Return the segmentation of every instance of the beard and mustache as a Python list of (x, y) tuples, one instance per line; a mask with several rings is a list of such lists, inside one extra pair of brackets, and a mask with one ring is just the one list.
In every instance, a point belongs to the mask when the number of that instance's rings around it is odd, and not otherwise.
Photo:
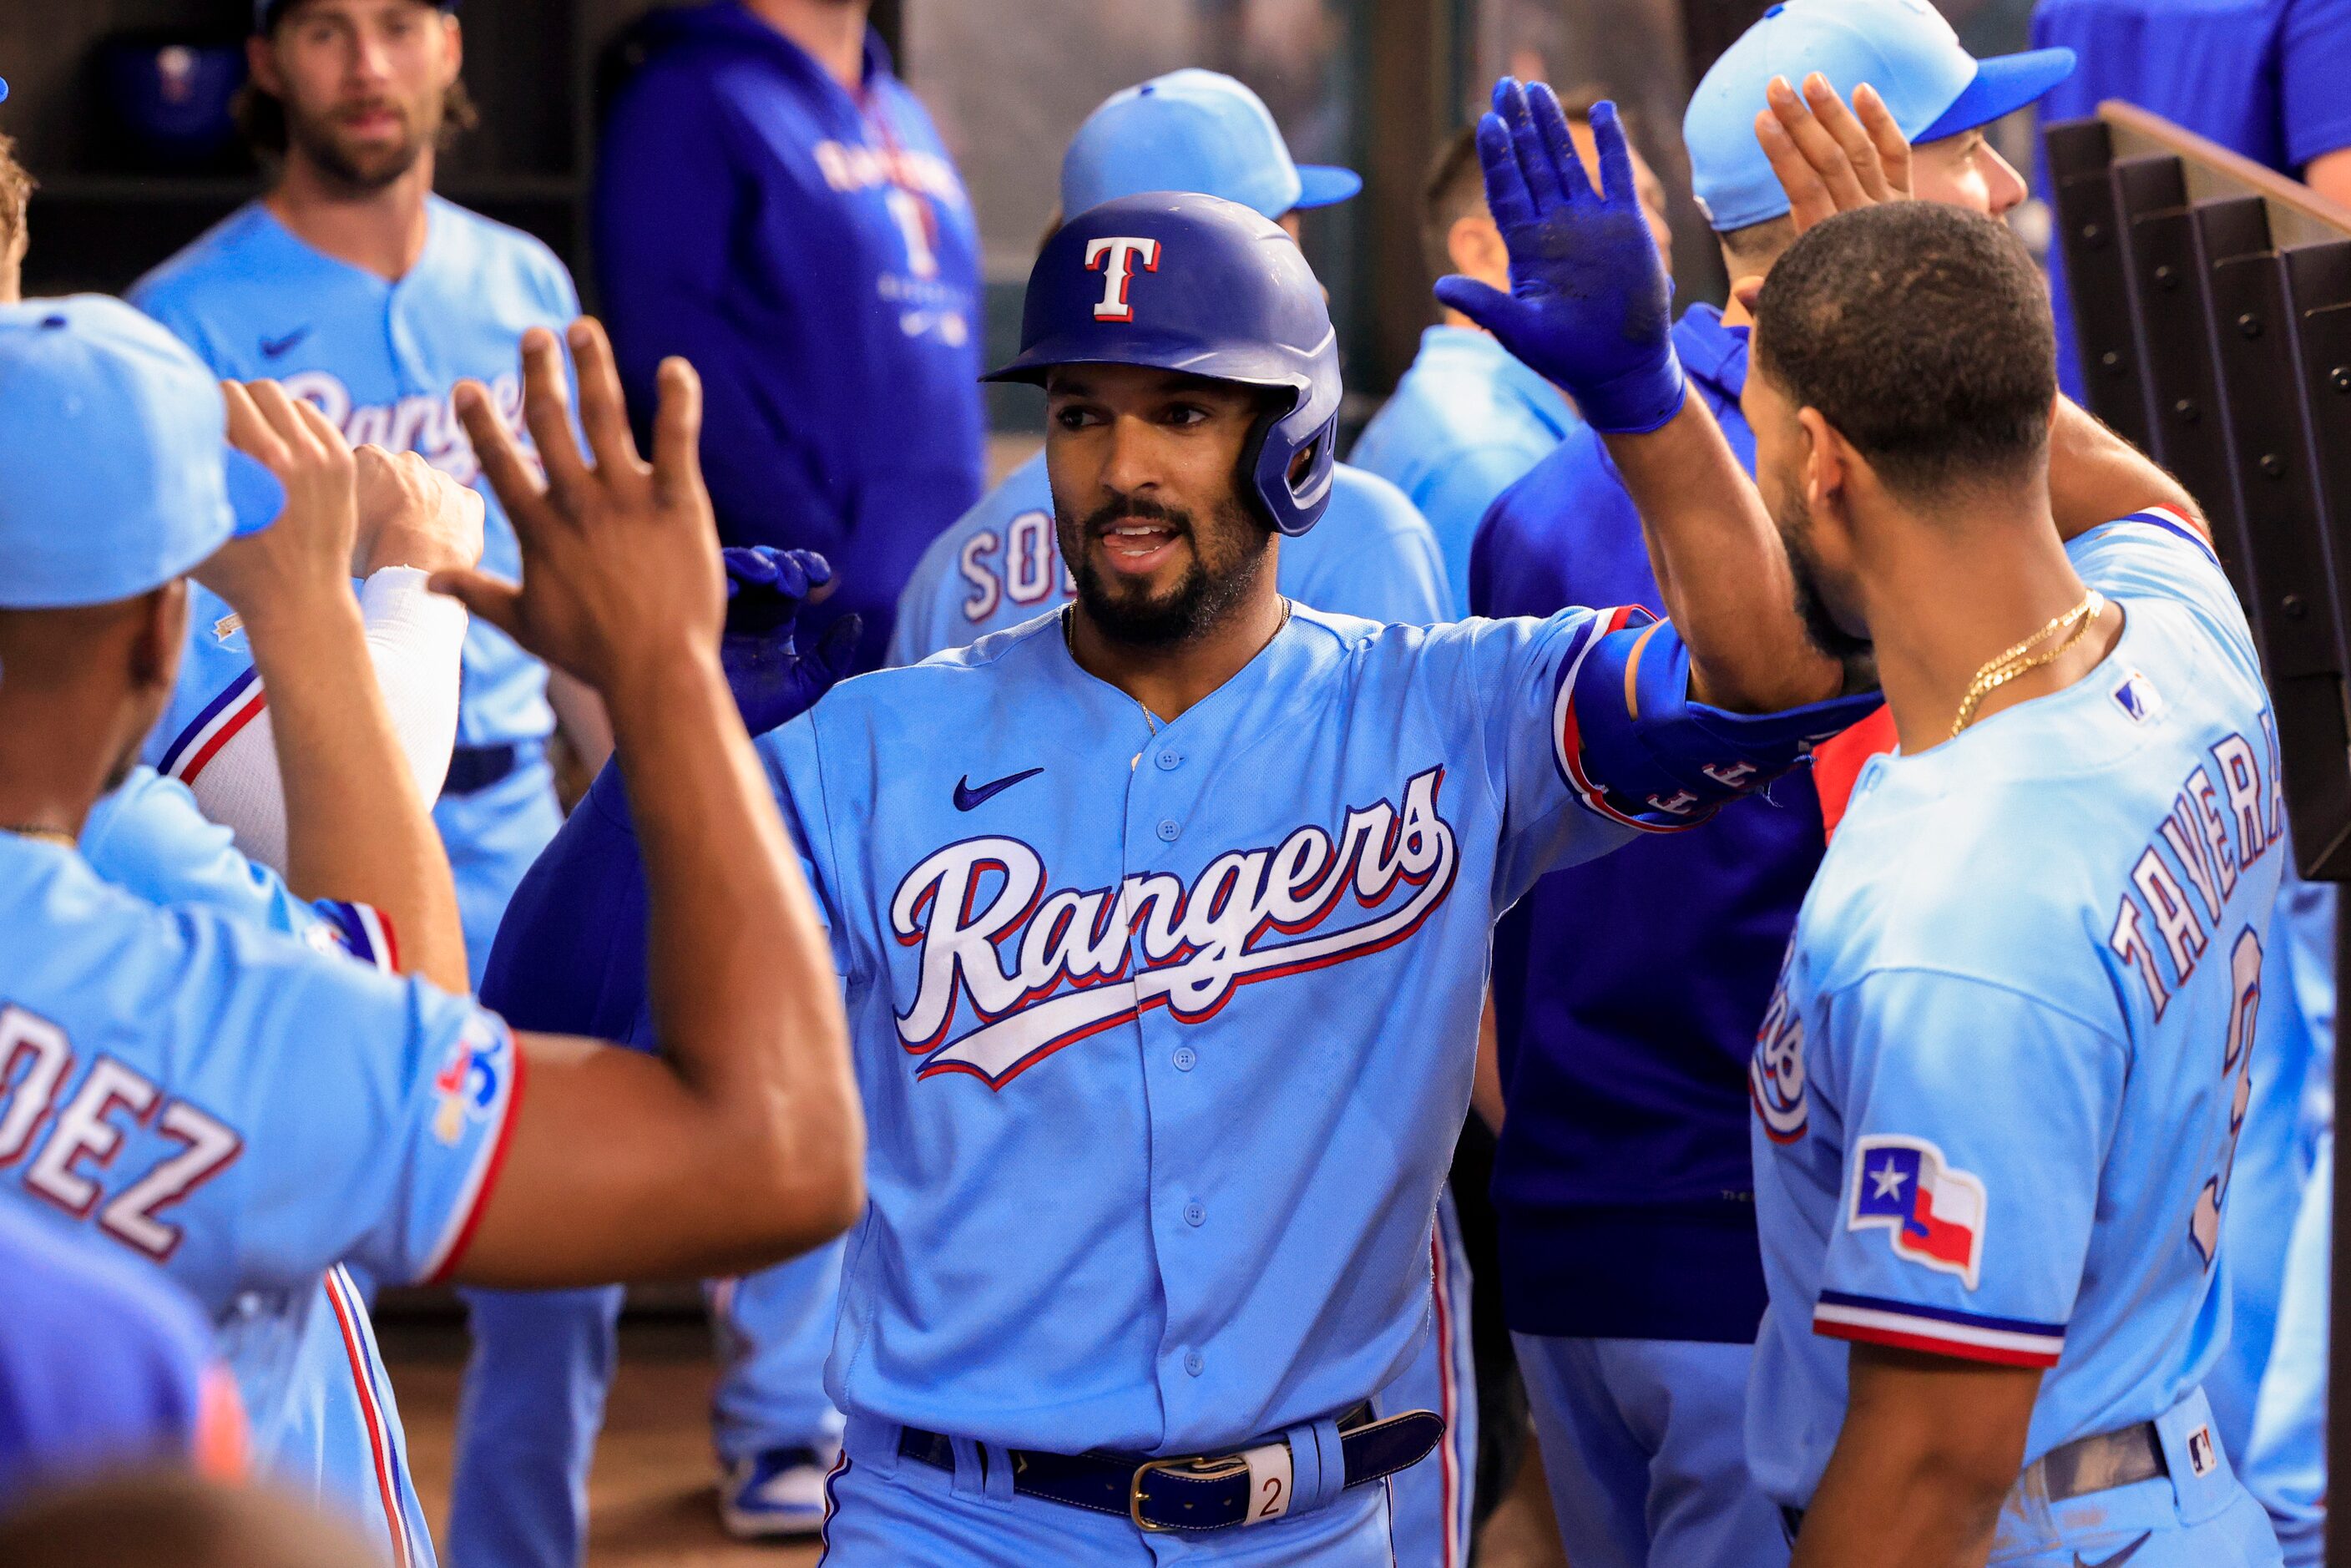
[[(1089, 620), (1110, 639), (1135, 647), (1165, 647), (1200, 636), (1216, 627), (1246, 600), (1264, 569), (1273, 533), (1235, 497), (1229, 497), (1214, 508), (1211, 526), (1204, 532), (1190, 511), (1142, 497), (1119, 497), (1076, 521), (1057, 507), (1056, 523), (1061, 554), (1076, 584), (1077, 597)], [(1088, 547), (1102, 529), (1124, 518), (1166, 524), (1192, 543), (1191, 562), (1174, 587), (1155, 592), (1147, 583), (1113, 579), (1098, 569)]]
[[(347, 105), (323, 115), (301, 115), (287, 105), (286, 116), (287, 141), (326, 175), (354, 193), (368, 193), (384, 189), (407, 174), (439, 132), (439, 116), (429, 111), (420, 116), (394, 100), (379, 99), (358, 105)], [(404, 134), (391, 145), (359, 148), (343, 140), (340, 125), (348, 116), (385, 111), (399, 116)]]
[(1851, 633), (1837, 622), (1820, 588), (1821, 570), (1811, 542), (1812, 518), (1808, 507), (1784, 486), (1774, 485), (1766, 497), (1767, 507), (1780, 536), (1791, 570), (1794, 607), (1813, 646), (1824, 655), (1850, 668), (1875, 656), (1871, 639)]

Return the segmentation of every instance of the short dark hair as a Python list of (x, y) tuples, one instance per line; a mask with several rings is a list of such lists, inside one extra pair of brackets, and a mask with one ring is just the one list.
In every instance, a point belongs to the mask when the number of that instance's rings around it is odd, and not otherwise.
[(1752, 350), (1757, 363), (1798, 405), (1813, 407), (1872, 464), (1890, 486), (1910, 494), (1976, 482), (2023, 481), (2045, 458), (2048, 423), (2056, 392), (2054, 332), (2045, 283), (2020, 241), (1999, 221), (1939, 204), (1906, 200), (1830, 217), (1801, 236), (1771, 269), (1758, 300)]
[[(1425, 260), (1433, 277), (1451, 272), (1448, 238), (1455, 223), (1484, 208), (1483, 175), (1473, 125), (1458, 129), (1443, 141), (1430, 164), (1423, 186), (1422, 238)], [(1562, 107), (1571, 122), (1588, 126), (1593, 107), (1611, 95), (1605, 86), (1587, 83), (1561, 95)], [(1629, 141), (1634, 132), (1629, 113), (1620, 108), (1619, 118)]]

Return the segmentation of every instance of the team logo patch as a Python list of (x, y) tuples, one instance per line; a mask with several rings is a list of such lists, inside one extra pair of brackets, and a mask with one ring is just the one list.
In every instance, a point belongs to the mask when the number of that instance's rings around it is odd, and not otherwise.
[(2152, 682), (2134, 667), (2112, 691), (2113, 699), (2127, 716), (2136, 722), (2147, 723), (2163, 712), (2163, 699)]
[(1786, 962), (1759, 1035), (1750, 1067), (1750, 1102), (1769, 1137), (1775, 1143), (1793, 1143), (1804, 1134), (1807, 1124), (1802, 1020), (1788, 995)]
[(1970, 1291), (1977, 1287), (1985, 1224), (1986, 1197), (1983, 1183), (1974, 1175), (1948, 1166), (1938, 1146), (1928, 1141), (1899, 1135), (1879, 1135), (1863, 1138), (1857, 1145), (1848, 1229), (1889, 1228), (1895, 1255), (1959, 1277)]
[(463, 1138), (468, 1125), (487, 1121), (501, 1102), (513, 1065), (513, 1048), (505, 1030), (490, 1019), (478, 1016), (469, 1020), (430, 1084), (438, 1102), (432, 1127), (435, 1137), (445, 1145), (455, 1146)]
[(1105, 274), (1103, 297), (1094, 304), (1092, 314), (1097, 321), (1128, 322), (1134, 319), (1134, 311), (1128, 294), (1135, 268), (1155, 273), (1159, 266), (1161, 245), (1155, 237), (1102, 236), (1088, 242), (1082, 261), (1086, 269)]

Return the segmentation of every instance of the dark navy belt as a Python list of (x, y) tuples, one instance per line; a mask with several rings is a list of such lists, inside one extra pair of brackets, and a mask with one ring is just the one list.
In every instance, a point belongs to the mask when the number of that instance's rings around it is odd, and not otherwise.
[(513, 744), (487, 746), (455, 746), (442, 789), (443, 796), (466, 796), (487, 789), (513, 773), (522, 759), (523, 748)]
[[(2168, 1475), (2168, 1467), (2156, 1423), (2145, 1423), (2078, 1439), (2055, 1448), (2026, 1469), (2018, 1485), (2029, 1488), (2036, 1469), (2049, 1502), (2054, 1503)], [(1792, 1542), (1799, 1532), (1805, 1511), (1783, 1506), (1782, 1517)]]
[[(1246, 1523), (1261, 1501), (1253, 1496), (1250, 1469), (1243, 1450), (1207, 1456), (1154, 1458), (1098, 1451), (1075, 1456), (1011, 1449), (1014, 1492), (1107, 1514), (1125, 1516), (1145, 1531), (1216, 1530)], [(1432, 1411), (1415, 1410), (1374, 1422), (1368, 1400), (1338, 1416), (1345, 1488), (1367, 1484), (1405, 1469), (1426, 1457), (1445, 1436), (1445, 1422)], [(899, 1437), (899, 1455), (951, 1472), (956, 1468), (951, 1437), (907, 1427)]]

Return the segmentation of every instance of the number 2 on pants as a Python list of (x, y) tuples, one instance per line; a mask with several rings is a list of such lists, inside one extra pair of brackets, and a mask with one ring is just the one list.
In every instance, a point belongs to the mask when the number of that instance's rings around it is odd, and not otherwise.
[(2220, 1214), (2251, 1095), (2250, 1051), (2260, 1005), (2262, 949), (2257, 934), (2249, 926), (2241, 933), (2231, 956), (2233, 998), (2223, 1060), (2223, 1077), (2233, 1081), (2227, 1142), (2218, 1172), (2204, 1184), (2190, 1218), (2189, 1237), (2208, 1270), (2217, 1251), (2220, 1231)]

